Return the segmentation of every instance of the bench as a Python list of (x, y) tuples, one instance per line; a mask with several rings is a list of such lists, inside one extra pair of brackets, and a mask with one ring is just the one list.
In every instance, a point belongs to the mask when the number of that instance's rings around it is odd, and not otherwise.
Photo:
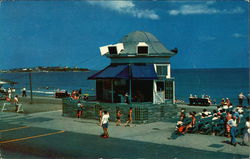
[[(16, 106), (15, 103), (4, 103), (1, 111), (4, 112), (2, 111), (7, 110), (6, 106), (8, 105), (12, 106)], [(24, 112), (22, 104), (18, 103), (20, 104), (16, 104), (18, 105), (17, 113), (22, 112)]]

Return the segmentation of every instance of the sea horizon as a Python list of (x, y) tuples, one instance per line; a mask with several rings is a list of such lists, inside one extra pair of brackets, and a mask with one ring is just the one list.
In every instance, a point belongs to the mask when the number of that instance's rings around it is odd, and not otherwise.
[[(238, 103), (238, 94), (242, 91), (245, 95), (250, 92), (249, 79), (249, 72), (248, 68), (224, 68), (200, 69), (194, 68), (196, 69), (172, 69), (171, 75), (175, 80), (176, 99), (182, 100), (188, 103), (188, 98), (190, 94), (199, 96), (206, 95), (210, 96), (218, 102), (223, 98), (231, 98), (233, 103)], [(88, 80), (88, 77), (100, 70), (91, 70), (84, 72), (32, 72), (32, 81), (33, 93), (43, 96), (53, 96), (54, 92), (59, 89), (62, 90), (67, 90), (69, 93), (70, 91), (82, 88), (83, 92), (91, 95), (95, 95), (96, 84), (94, 80)], [(0, 73), (0, 78), (14, 81), (18, 83), (14, 87), (16, 88), (16, 92), (20, 94), (22, 88), (25, 87), (29, 90), (29, 72), (16, 72), (14, 73)]]

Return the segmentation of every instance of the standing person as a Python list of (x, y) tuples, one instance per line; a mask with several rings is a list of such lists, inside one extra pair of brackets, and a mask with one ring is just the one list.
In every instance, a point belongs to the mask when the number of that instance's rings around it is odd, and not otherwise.
[(130, 107), (128, 115), (128, 119), (125, 125), (126, 126), (130, 126), (131, 123), (132, 125), (132, 107)]
[(103, 114), (102, 118), (100, 126), (103, 128), (103, 132), (104, 132), (102, 136), (101, 134), (102, 137), (107, 138), (109, 137), (108, 130), (108, 125), (109, 117), (110, 117), (108, 112), (106, 111), (104, 111), (104, 116)]
[(84, 105), (82, 105), (80, 101), (78, 101), (77, 108), (77, 114), (76, 114), (78, 119), (79, 117), (80, 119), (80, 117), (83, 113), (83, 109)]
[(17, 113), (19, 104), (18, 96), (17, 94), (14, 98), (14, 103), (16, 107), (16, 110), (15, 110)]
[(12, 97), (15, 97), (15, 90), (16, 92), (15, 88), (12, 88), (11, 92), (12, 90)]
[(101, 125), (101, 122), (103, 114), (103, 109), (101, 107), (99, 110), (99, 124), (97, 125)]
[(8, 88), (8, 96), (11, 100), (12, 96), (12, 95), (11, 92), (12, 94), (11, 88)]
[(22, 97), (26, 97), (27, 96), (26, 93), (26, 89), (25, 86), (22, 90)]
[(242, 146), (243, 145), (249, 146), (248, 143), (249, 145), (250, 137), (250, 117), (247, 117), (246, 120), (246, 125), (245, 123), (246, 128), (245, 132), (243, 136)]
[(232, 113), (229, 111), (227, 111), (226, 114), (226, 119), (225, 126), (226, 132), (225, 130), (226, 133), (226, 135), (229, 139), (230, 135), (230, 126), (228, 125), (228, 121), (232, 119)]
[(125, 103), (129, 104), (129, 97), (127, 91), (124, 96), (124, 101)]
[(245, 97), (242, 92), (238, 95), (239, 103), (239, 105), (242, 106), (243, 104), (243, 100)]
[(228, 125), (230, 126), (230, 130), (231, 140), (231, 144), (234, 146), (236, 146), (237, 142), (236, 140), (236, 136), (234, 135), (236, 135), (237, 123), (236, 116), (232, 116), (234, 117), (228, 121)]
[(117, 110), (116, 116), (117, 120), (116, 122), (116, 126), (121, 126), (122, 125), (121, 121), (121, 117), (122, 115), (120, 110)]
[(82, 91), (81, 87), (78, 92), (78, 93), (81, 97)]

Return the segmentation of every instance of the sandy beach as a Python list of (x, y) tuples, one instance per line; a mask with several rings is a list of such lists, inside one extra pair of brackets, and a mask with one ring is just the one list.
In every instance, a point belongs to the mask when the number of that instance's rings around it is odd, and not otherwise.
[[(50, 97), (34, 96), (33, 98), (33, 102), (31, 105), (31, 100), (29, 96), (25, 97), (20, 97), (19, 100), (23, 107), (24, 111), (25, 112), (19, 112), (21, 113), (28, 114), (42, 112), (52, 111), (61, 110), (62, 108), (62, 100), (58, 98)], [(12, 104), (11, 106), (7, 105), (7, 112), (15, 112), (15, 108)], [(2, 107), (5, 102), (5, 100), (0, 100), (1, 110), (2, 108)]]

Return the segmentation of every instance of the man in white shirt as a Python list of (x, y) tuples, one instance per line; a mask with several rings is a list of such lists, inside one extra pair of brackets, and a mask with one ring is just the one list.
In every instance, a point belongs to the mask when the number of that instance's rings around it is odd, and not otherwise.
[(104, 116), (103, 114), (100, 126), (102, 126), (104, 134), (103, 133), (102, 137), (107, 138), (109, 137), (108, 130), (108, 125), (109, 117), (110, 117), (108, 112), (106, 111), (104, 111)]
[(243, 100), (245, 97), (242, 92), (241, 92), (238, 97), (239, 101), (239, 105), (242, 106), (243, 102)]
[(8, 96), (11, 100), (12, 96), (11, 94), (12, 92), (10, 88), (8, 88), (8, 89)]
[(27, 96), (26, 93), (26, 89), (25, 86), (22, 90), (22, 97), (26, 97)]
[(232, 116), (234, 117), (227, 122), (227, 123), (230, 127), (231, 144), (235, 146), (236, 146), (237, 143), (235, 135), (236, 135), (237, 122), (236, 117), (237, 116)]

